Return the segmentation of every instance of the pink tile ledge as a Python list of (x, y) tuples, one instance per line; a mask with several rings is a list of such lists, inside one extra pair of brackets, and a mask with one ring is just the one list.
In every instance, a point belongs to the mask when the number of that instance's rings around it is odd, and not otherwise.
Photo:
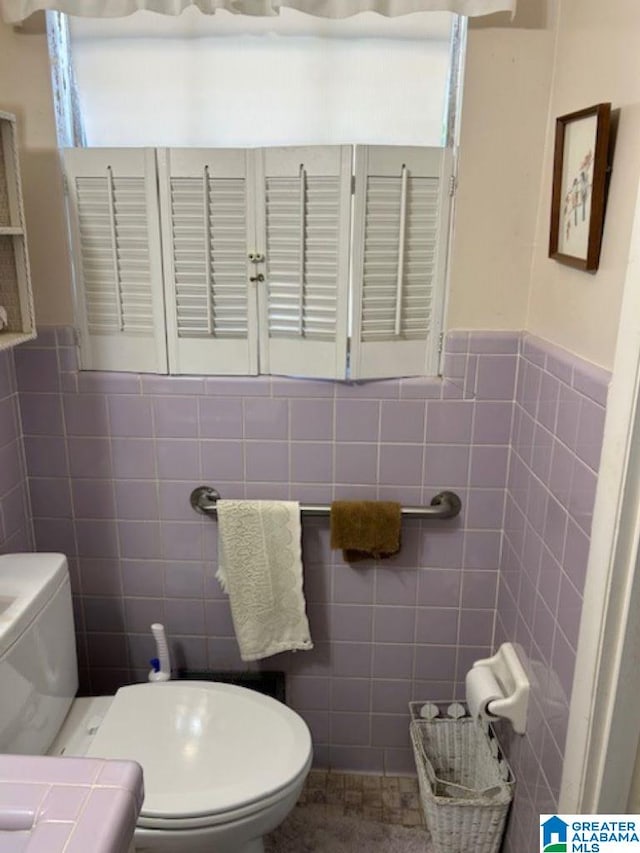
[(27, 836), (20, 847), (25, 853), (58, 853), (91, 849), (93, 853), (127, 853), (144, 797), (142, 770), (136, 762), (92, 759), (10, 755), (0, 755), (0, 850), (3, 834), (18, 832)]

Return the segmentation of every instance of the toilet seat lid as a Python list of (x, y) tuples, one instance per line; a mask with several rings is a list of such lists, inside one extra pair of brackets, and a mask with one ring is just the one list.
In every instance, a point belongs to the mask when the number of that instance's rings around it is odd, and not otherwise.
[(143, 767), (145, 794), (141, 817), (173, 818), (220, 814), (259, 801), (289, 784), (304, 768), (311, 752), (311, 738), (305, 722), (287, 706), (271, 698), (244, 688), (216, 682), (171, 681), (163, 683), (131, 685), (119, 690), (96, 734), (87, 755), (96, 757), (135, 760)]

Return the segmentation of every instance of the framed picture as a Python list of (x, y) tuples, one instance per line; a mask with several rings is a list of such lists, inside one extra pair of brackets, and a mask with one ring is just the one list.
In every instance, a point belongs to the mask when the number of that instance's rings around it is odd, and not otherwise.
[(557, 118), (556, 123), (549, 256), (557, 261), (585, 271), (595, 272), (598, 268), (603, 226), (606, 189), (611, 103), (603, 103)]

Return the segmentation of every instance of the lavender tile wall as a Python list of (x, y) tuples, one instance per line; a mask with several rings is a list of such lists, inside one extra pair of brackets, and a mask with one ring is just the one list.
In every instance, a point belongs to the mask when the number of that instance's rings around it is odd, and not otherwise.
[(568, 717), (597, 476), (602, 439), (609, 374), (531, 336), (524, 335), (517, 380), (509, 472), (507, 486), (495, 643), (511, 640), (518, 643), (528, 663), (532, 691), (527, 734), (523, 738), (503, 732), (518, 782), (505, 851), (537, 850), (538, 815), (557, 809)]
[(0, 351), (0, 553), (6, 553), (32, 550), (32, 536), (23, 442), (22, 438), (15, 368), (12, 351)]
[[(315, 649), (308, 653), (284, 654), (263, 663), (286, 671), (292, 704), (306, 717), (314, 735), (317, 762), (338, 767), (411, 772), (414, 767), (407, 732), (407, 701), (412, 698), (447, 699), (459, 694), (468, 661), (490, 653), (493, 640), (506, 469), (518, 342), (518, 335), (467, 336), (459, 360), (465, 371), (462, 379), (385, 381), (354, 385), (269, 378), (239, 380), (76, 373), (68, 330), (57, 330), (17, 353), (37, 548), (63, 550), (71, 561), (83, 688), (92, 692), (110, 691), (126, 681), (145, 678), (153, 648), (148, 625), (154, 621), (166, 622), (177, 664), (192, 669), (243, 669), (239, 658), (226, 599), (216, 581), (216, 524), (193, 513), (187, 500), (194, 485), (209, 481), (225, 496), (291, 498), (311, 502), (353, 497), (397, 499), (407, 504), (428, 503), (440, 488), (455, 487), (463, 499), (464, 514), (453, 522), (404, 524), (401, 554), (386, 563), (349, 566), (329, 546), (328, 519), (304, 522), (305, 589)], [(472, 362), (484, 397), (480, 404), (465, 368)]]
[(227, 602), (215, 580), (216, 524), (191, 512), (187, 496), (198, 482), (212, 483), (227, 497), (290, 498), (310, 502), (359, 497), (397, 499), (409, 504), (427, 503), (440, 488), (455, 488), (463, 500), (463, 516), (449, 523), (405, 522), (401, 554), (386, 563), (349, 566), (330, 548), (327, 520), (304, 522), (305, 589), (315, 650), (269, 659), (263, 666), (286, 670), (291, 704), (304, 716), (313, 731), (317, 764), (374, 771), (412, 772), (405, 703), (410, 699), (462, 697), (465, 670), (504, 639), (517, 640), (531, 659), (537, 680), (529, 735), (510, 744), (515, 770), (536, 766), (534, 777), (518, 787), (519, 806), (510, 825), (510, 843), (525, 844), (529, 815), (555, 802), (578, 623), (608, 376), (537, 340), (514, 333), (453, 332), (447, 337), (446, 380), (413, 379), (352, 385), (275, 378), (238, 379), (76, 373), (69, 331), (61, 330), (16, 353), (37, 548), (64, 550), (71, 560), (83, 684), (86, 691), (105, 692), (133, 679), (144, 679), (153, 650), (148, 624), (160, 620), (169, 627), (176, 664), (192, 669), (241, 669)]

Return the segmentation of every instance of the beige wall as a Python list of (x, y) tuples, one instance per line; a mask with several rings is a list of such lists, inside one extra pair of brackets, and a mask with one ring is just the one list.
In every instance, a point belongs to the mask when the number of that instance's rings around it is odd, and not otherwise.
[(547, 118), (554, 42), (554, 31), (550, 27), (540, 30), (508, 29), (473, 29), (469, 31), (463, 99), (458, 190), (456, 203), (449, 303), (446, 321), (447, 328), (521, 329), (525, 326), (531, 264)]
[[(562, 0), (560, 7), (556, 61), (550, 104), (550, 116), (541, 186), (526, 329), (609, 369), (613, 363), (623, 285), (630, 248), (630, 235), (640, 172), (639, 141), (640, 137), (640, 4), (635, 0)], [(614, 110), (619, 112), (619, 123), (604, 230), (600, 268), (594, 276), (559, 264), (547, 258), (552, 154), (555, 117), (604, 101), (610, 101)]]
[(40, 324), (59, 324), (71, 322), (72, 316), (70, 276), (61, 176), (58, 163), (46, 35), (19, 33), (0, 21), (0, 109), (15, 113), (18, 119), (18, 131), (30, 260), (34, 290), (36, 322)]

